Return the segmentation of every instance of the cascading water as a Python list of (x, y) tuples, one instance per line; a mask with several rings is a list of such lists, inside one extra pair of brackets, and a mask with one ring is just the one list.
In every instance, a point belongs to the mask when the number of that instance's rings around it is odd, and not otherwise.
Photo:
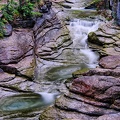
[(91, 32), (93, 32), (97, 30), (99, 25), (99, 21), (87, 20), (86, 20), (75, 19), (71, 21), (69, 26), (68, 27), (70, 31), (73, 42), (73, 48), (74, 54), (79, 55), (84, 54), (85, 56), (84, 58), (83, 56), (83, 61), (90, 67), (95, 67), (97, 63), (99, 56), (93, 52), (93, 51), (88, 48), (87, 43), (88, 34)]
[[(93, 31), (97, 30), (99, 25), (99, 21), (95, 20), (89, 20), (73, 19), (75, 20), (71, 20), (69, 25), (68, 25), (73, 43), (72, 45), (68, 46), (63, 49), (63, 52), (55, 61), (49, 60), (40, 59), (40, 64), (39, 62), (38, 67), (39, 71), (37, 71), (38, 76), (34, 81), (38, 82), (39, 83), (39, 87), (31, 88), (31, 91), (33, 88), (35, 92), (31, 94), (30, 92), (26, 97), (26, 94), (12, 96), (5, 99), (1, 100), (2, 101), (0, 105), (0, 112), (4, 113), (5, 114), (8, 112), (20, 112), (33, 110), (33, 112), (37, 108), (39, 108), (39, 111), (48, 105), (52, 104), (57, 96), (59, 95), (59, 92), (66, 92), (64, 81), (68, 78), (72, 77), (72, 73), (77, 70), (88, 67), (88, 68), (92, 68), (97, 66), (97, 61), (99, 57), (99, 56), (90, 49), (88, 48), (87, 43), (88, 34)], [(77, 0), (73, 0), (74, 3), (74, 1), (79, 1)]]

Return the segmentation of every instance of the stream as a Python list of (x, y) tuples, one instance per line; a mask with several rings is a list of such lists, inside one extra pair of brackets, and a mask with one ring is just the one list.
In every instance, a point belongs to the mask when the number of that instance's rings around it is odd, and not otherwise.
[(99, 65), (98, 64), (99, 55), (98, 53), (93, 51), (88, 47), (87, 42), (88, 35), (89, 33), (97, 30), (99, 26), (100, 22), (99, 20), (95, 19), (89, 19), (91, 18), (85, 19), (79, 19), (75, 18), (70, 20), (68, 25), (67, 26), (70, 32), (70, 35), (72, 40), (72, 44), (65, 49), (64, 52), (60, 55), (56, 61), (49, 61), (42, 59), (42, 64), (38, 65), (37, 70), (37, 76), (34, 80), (40, 84), (39, 88), (34, 88), (36, 89), (36, 93), (32, 94), (34, 93), (23, 94), (11, 96), (9, 98), (3, 99), (1, 103), (0, 104), (0, 111), (7, 113), (17, 113), (31, 111), (38, 111), (52, 104), (58, 96), (64, 92), (65, 92), (65, 87), (64, 83), (67, 79), (72, 77), (72, 73), (78, 70), (86, 68), (94, 68)]

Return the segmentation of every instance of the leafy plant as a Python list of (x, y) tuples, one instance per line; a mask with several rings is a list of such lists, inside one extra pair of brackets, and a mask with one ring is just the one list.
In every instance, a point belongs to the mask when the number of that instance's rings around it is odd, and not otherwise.
[(34, 10), (35, 6), (36, 5), (31, 2), (29, 1), (31, 0), (24, 0), (23, 4), (22, 3), (22, 2), (19, 3), (23, 5), (21, 5), (19, 5), (18, 10), (20, 14), (20, 18), (21, 17), (24, 19), (30, 18), (34, 16), (39, 16), (42, 14), (38, 12), (35, 12)]
[[(19, 2), (15, 2), (15, 0), (8, 0), (6, 5), (5, 5), (1, 7), (2, 15), (0, 19), (0, 37), (3, 37), (4, 31), (4, 27), (5, 23), (10, 22), (15, 22), (17, 18), (24, 19), (22, 20), (30, 18), (34, 16), (41, 16), (41, 13), (37, 12), (34, 11), (35, 5), (36, 4), (31, 3), (30, 0), (19, 0)], [(39, 1), (41, 0), (36, 0), (37, 4), (38, 2)]]
[(0, 37), (1, 39), (4, 35), (4, 23), (0, 18)]
[(2, 12), (4, 19), (5, 19), (9, 22), (14, 20), (15, 16), (18, 16), (19, 13), (17, 9), (18, 5), (17, 2), (15, 2), (12, 0), (9, 2), (7, 2), (9, 3), (2, 8)]
[(33, 4), (29, 2), (28, 2), (22, 6), (18, 8), (18, 10), (20, 13), (22, 18), (25, 19), (28, 17), (32, 17), (33, 16), (32, 12), (34, 8), (34, 4)]

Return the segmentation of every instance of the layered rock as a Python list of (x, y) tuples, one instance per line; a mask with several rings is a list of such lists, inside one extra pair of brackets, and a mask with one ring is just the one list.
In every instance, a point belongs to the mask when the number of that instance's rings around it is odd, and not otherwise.
[[(61, 97), (56, 100), (55, 105), (49, 108), (41, 114), (40, 119), (41, 120), (47, 120), (58, 119), (58, 116), (60, 116), (59, 119), (61, 120), (62, 118), (66, 119), (70, 119), (89, 120), (87, 119), (94, 120), (101, 120), (105, 119), (110, 120), (114, 117), (114, 120), (118, 120), (119, 119), (120, 111), (119, 113), (120, 108), (119, 104), (120, 100), (120, 69), (119, 67), (120, 63), (116, 61), (119, 61), (120, 56), (109, 56), (101, 59), (99, 63), (101, 67), (88, 70), (83, 73), (84, 72), (78, 71), (77, 70), (77, 75), (74, 77), (78, 77), (67, 83), (66, 84), (66, 85), (68, 89)], [(114, 65), (109, 66), (110, 63)], [(59, 113), (57, 112), (60, 111)]]
[(100, 28), (95, 32), (91, 32), (88, 37), (88, 41), (90, 42), (90, 46), (93, 48), (97, 49), (100, 54), (103, 55), (120, 55), (120, 40), (119, 42), (120, 36), (120, 28), (114, 25), (113, 26), (113, 21), (109, 22), (100, 26)]
[[(35, 25), (33, 29), (14, 29), (11, 36), (10, 37), (6, 37), (0, 41), (0, 82), (1, 80), (0, 86), (0, 90), (1, 92), (0, 97), (1, 101), (5, 101), (7, 98), (7, 96), (9, 100), (9, 96), (29, 93), (30, 95), (35, 94), (35, 96), (37, 92), (42, 91), (42, 86), (44, 86), (38, 82), (40, 81), (35, 81), (33, 80), (35, 76), (35, 72), (36, 62), (38, 66), (39, 65), (43, 65), (41, 61), (45, 60), (49, 62), (50, 59), (55, 60), (57, 56), (60, 56), (62, 52), (67, 47), (73, 42), (70, 39), (69, 32), (66, 26), (61, 24), (62, 23), (57, 17), (55, 13), (51, 10), (47, 13), (45, 13), (42, 17), (38, 18)], [(0, 114), (0, 119), (12, 119), (13, 116), (16, 120), (19, 116), (20, 119), (37, 119), (39, 113), (41, 108), (36, 109), (30, 112), (31, 111), (22, 111), (27, 113), (23, 115), (23, 113), (18, 110), (16, 113), (10, 112), (12, 113), (7, 112), (6, 114), (5, 109), (10, 109), (8, 108), (10, 107), (2, 105), (6, 108), (2, 108), (0, 106), (0, 110), (1, 116)], [(14, 103), (14, 96), (12, 102)], [(23, 99), (25, 96), (24, 94)], [(29, 117), (32, 116), (31, 118)], [(11, 111), (11, 107), (10, 110)]]
[[(33, 35), (32, 31), (28, 29), (24, 29), (18, 30), (16, 28), (16, 32), (15, 30), (10, 37), (5, 38), (0, 41), (0, 52), (1, 50), (0, 57), (0, 68), (5, 72), (6, 72), (18, 75), (18, 76), (22, 75), (27, 77), (31, 79), (32, 79), (34, 75), (34, 71), (35, 63), (33, 53), (33, 48), (34, 44)], [(31, 71), (31, 72), (29, 75), (28, 72)]]
[[(64, 92), (62, 96), (56, 100), (54, 105), (48, 108), (41, 114), (39, 119), (42, 120), (63, 120), (95, 120), (109, 120), (113, 119), (115, 120), (119, 120), (120, 112), (119, 113), (120, 108), (119, 104), (120, 100), (120, 64), (119, 60), (120, 58), (120, 54), (119, 47), (120, 49), (119, 38), (120, 28), (116, 26), (113, 25), (113, 22), (108, 22), (110, 23), (104, 24), (95, 32), (90, 33), (88, 37), (88, 41), (89, 41), (91, 47), (99, 52), (102, 58), (99, 62), (100, 67), (92, 69), (88, 70), (90, 69), (79, 70), (73, 73), (73, 76), (72, 81), (66, 81), (66, 86), (67, 90), (65, 91)], [(107, 56), (108, 57), (103, 57), (103, 56)]]

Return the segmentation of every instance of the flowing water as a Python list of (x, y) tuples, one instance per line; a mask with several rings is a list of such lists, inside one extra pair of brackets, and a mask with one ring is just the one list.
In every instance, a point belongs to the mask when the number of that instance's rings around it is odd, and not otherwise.
[[(94, 52), (90, 49), (89, 48), (87, 44), (87, 37), (89, 32), (97, 30), (99, 25), (99, 21), (95, 20), (92, 20), (74, 19), (70, 21), (68, 26), (67, 26), (70, 31), (72, 42), (73, 40), (73, 44), (67, 49), (65, 53), (62, 53), (65, 55), (61, 55), (61, 58), (65, 58), (59, 63), (59, 59), (57, 62), (51, 61), (44, 61), (45, 65), (44, 66), (39, 68), (39, 77), (35, 80), (40, 84), (39, 88), (34, 88), (37, 92), (35, 93), (23, 94), (11, 96), (5, 99), (1, 100), (2, 101), (0, 104), (0, 111), (2, 111), (2, 113), (6, 113), (11, 112), (9, 113), (22, 112), (27, 112), (33, 111), (37, 109), (39, 111), (46, 107), (47, 106), (53, 103), (57, 96), (66, 91), (64, 83), (65, 80), (72, 77), (72, 73), (78, 70), (85, 68), (93, 68), (97, 66), (99, 55)], [(63, 62), (66, 61), (68, 62)]]
[(72, 73), (78, 70), (85, 68), (95, 68), (98, 64), (99, 55), (95, 52), (88, 48), (87, 41), (88, 35), (89, 33), (97, 30), (100, 23), (99, 20), (83, 19), (74, 19), (70, 21), (68, 26), (67, 26), (70, 32), (71, 38), (73, 42), (73, 44), (66, 48), (63, 52), (56, 60), (57, 61), (50, 61), (44, 60), (42, 61), (42, 65), (38, 67), (38, 74), (37, 72), (38, 77), (37, 77), (36, 81), (40, 82), (41, 86), (40, 88), (42, 92), (43, 91), (52, 93), (55, 92), (62, 91), (62, 87), (65, 80), (72, 77)]
[(96, 67), (99, 56), (88, 47), (87, 42), (88, 34), (91, 32), (93, 32), (97, 30), (100, 23), (99, 21), (95, 20), (89, 20), (91, 19), (87, 20), (79, 19), (75, 19), (71, 21), (69, 26), (68, 27), (70, 31), (73, 42), (73, 51), (75, 55), (76, 53), (76, 56), (80, 56), (80, 58), (82, 53), (84, 55), (83, 60), (83, 62), (87, 64), (88, 66), (92, 67)]
[(98, 54), (94, 52), (88, 47), (87, 42), (88, 35), (89, 33), (97, 30), (100, 22), (98, 20), (84, 19), (74, 19), (70, 20), (69, 25), (67, 26), (70, 32), (71, 38), (73, 42), (73, 44), (66, 48), (61, 56), (56, 59), (56, 61), (51, 61), (43, 60), (39, 61), (43, 64), (38, 65), (37, 78), (35, 79), (38, 83), (39, 81), (40, 87), (38, 88), (34, 88), (37, 92), (33, 94), (34, 93), (15, 95), (5, 99), (1, 100), (0, 106), (0, 111), (2, 111), (2, 113), (11, 112), (19, 112), (28, 111), (36, 109), (42, 109), (49, 105), (53, 103), (56, 97), (63, 92), (64, 92), (64, 81), (67, 79), (72, 77), (72, 73), (77, 70), (79, 70), (85, 68), (95, 68), (98, 64), (98, 60), (99, 56)]

